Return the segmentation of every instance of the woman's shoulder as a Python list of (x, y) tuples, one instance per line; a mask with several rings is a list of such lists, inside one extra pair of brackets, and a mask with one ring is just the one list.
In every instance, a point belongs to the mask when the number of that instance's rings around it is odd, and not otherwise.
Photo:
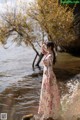
[(47, 57), (49, 59), (50, 59), (54, 56), (52, 54), (48, 54)]

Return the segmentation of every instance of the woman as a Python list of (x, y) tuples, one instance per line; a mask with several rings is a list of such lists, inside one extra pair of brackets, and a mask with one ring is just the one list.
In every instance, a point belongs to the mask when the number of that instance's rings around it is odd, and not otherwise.
[(44, 48), (46, 54), (44, 56), (43, 62), (44, 66), (43, 77), (41, 91), (40, 100), (38, 112), (39, 113), (37, 114), (42, 116), (40, 120), (54, 120), (58, 118), (59, 117), (60, 105), (60, 97), (58, 88), (56, 79), (55, 75), (53, 71), (53, 65), (55, 64), (56, 60), (56, 56), (54, 50), (54, 43), (52, 42), (47, 42), (46, 44), (47, 50)]

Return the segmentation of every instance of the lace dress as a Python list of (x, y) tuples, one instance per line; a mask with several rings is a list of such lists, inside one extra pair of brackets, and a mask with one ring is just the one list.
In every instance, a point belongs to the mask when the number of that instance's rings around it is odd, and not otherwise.
[(52, 53), (50, 54), (45, 55), (43, 61), (44, 67), (43, 76), (41, 89), (40, 100), (39, 105), (38, 114), (42, 116), (41, 120), (45, 119), (44, 118), (46, 119), (50, 117), (54, 119), (57, 119), (59, 117), (60, 109), (61, 105), (60, 107), (60, 97), (57, 83), (55, 73), (54, 75), (53, 68), (53, 55)]

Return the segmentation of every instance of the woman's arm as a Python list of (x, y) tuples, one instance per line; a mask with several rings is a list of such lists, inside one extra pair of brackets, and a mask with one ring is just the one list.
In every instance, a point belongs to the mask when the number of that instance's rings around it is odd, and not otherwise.
[(48, 53), (47, 52), (46, 44), (42, 42), (41, 51), (44, 55)]

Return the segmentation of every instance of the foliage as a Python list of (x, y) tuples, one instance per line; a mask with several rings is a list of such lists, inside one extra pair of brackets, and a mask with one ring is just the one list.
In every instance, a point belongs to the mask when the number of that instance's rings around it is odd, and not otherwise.
[(47, 33), (48, 35), (49, 40), (53, 40), (57, 42), (58, 44), (63, 45), (68, 45), (71, 41), (75, 40), (75, 34), (72, 26), (73, 20), (73, 9), (72, 11), (69, 7), (68, 9), (68, 6), (64, 7), (58, 4), (57, 0), (37, 0), (33, 7), (31, 6), (30, 10), (29, 8), (29, 14), (28, 12), (29, 16), (30, 16), (39, 23), (43, 31)]
[[(67, 7), (64, 7), (58, 4), (57, 0), (35, 0), (34, 4), (30, 5), (31, 7), (28, 8), (24, 6), (27, 4), (25, 2), (22, 7), (18, 6), (18, 8), (10, 10), (6, 9), (8, 10), (3, 14), (0, 15), (2, 19), (0, 21), (0, 40), (2, 43), (6, 43), (9, 36), (13, 34), (15, 32), (17, 36), (14, 38), (13, 36), (13, 41), (16, 41), (19, 45), (22, 41), (23, 42), (27, 45), (31, 45), (32, 47), (36, 52), (37, 54), (37, 51), (34, 46), (33, 42), (35, 42), (37, 35), (36, 37), (33, 33), (38, 30), (33, 31), (35, 30), (33, 29), (38, 27), (39, 31), (38, 37), (37, 41), (39, 41), (39, 37), (40, 33), (44, 36), (44, 32), (46, 36), (47, 35), (49, 40), (57, 41), (55, 42), (59, 45), (65, 46), (64, 45), (68, 46), (70, 42), (75, 40), (75, 35), (74, 30), (72, 26), (73, 20), (73, 10), (72, 10), (66, 6)], [(19, 4), (22, 5), (22, 3)]]
[[(27, 45), (33, 46), (31, 47), (36, 51), (34, 52), (38, 53), (36, 49), (35, 48), (34, 44), (32, 43), (35, 41), (35, 37), (33, 33), (33, 29), (30, 23), (31, 22), (26, 22), (29, 21), (28, 17), (26, 13), (26, 9), (25, 8), (25, 12), (23, 8), (16, 9), (14, 8), (15, 9), (13, 9), (8, 10), (7, 8), (7, 11), (1, 14), (0, 15), (1, 18), (0, 23), (0, 41), (2, 44), (6, 44), (9, 37), (12, 35), (12, 42), (17, 42), (17, 44), (21, 44), (23, 42)], [(16, 37), (13, 36), (15, 35)]]

